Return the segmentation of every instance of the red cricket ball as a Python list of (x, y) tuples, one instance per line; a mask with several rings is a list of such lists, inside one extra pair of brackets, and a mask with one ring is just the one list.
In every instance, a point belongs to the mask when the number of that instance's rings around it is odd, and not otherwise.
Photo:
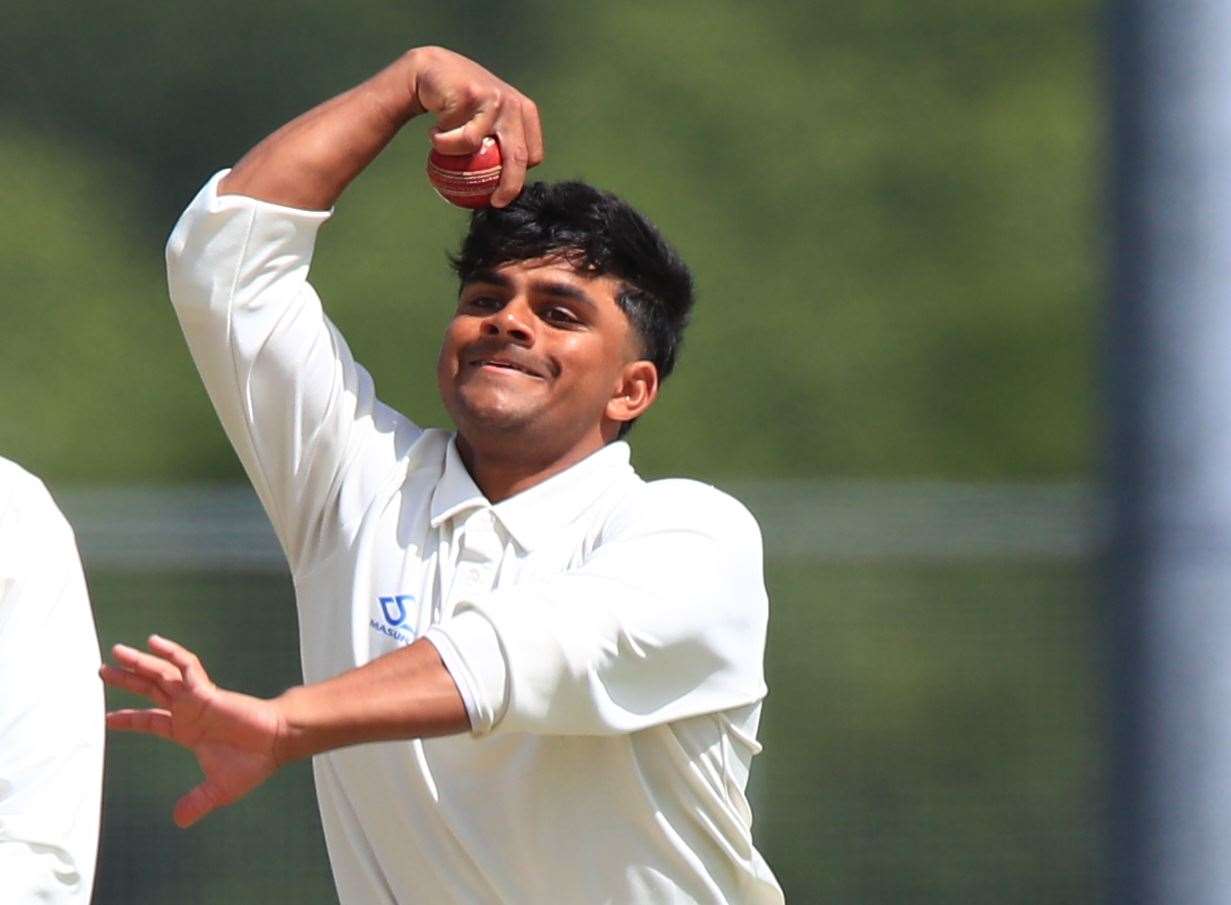
[(500, 181), (502, 162), (499, 145), (494, 137), (484, 137), (479, 151), (465, 155), (445, 155), (434, 150), (429, 154), (426, 170), (429, 181), (440, 196), (447, 201), (462, 208), (477, 209), (487, 206)]

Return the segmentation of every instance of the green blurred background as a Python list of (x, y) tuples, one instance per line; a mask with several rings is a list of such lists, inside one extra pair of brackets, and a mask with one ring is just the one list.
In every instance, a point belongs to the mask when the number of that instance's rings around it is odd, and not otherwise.
[[(627, 196), (672, 237), (698, 275), (699, 305), (678, 372), (631, 439), (643, 475), (694, 475), (739, 492), (765, 525), (772, 606), (763, 753), (754, 767), (755, 836), (793, 902), (1077, 902), (1103, 893), (1104, 802), (1100, 638), (1093, 569), (1100, 546), (1090, 486), (1099, 445), (1095, 350), (1103, 277), (1098, 229), (1103, 137), (1098, 7), (1086, 0), (940, 0), (798, 3), (420, 4), (354, 0), (69, 3), (7, 4), (0, 39), (0, 352), (0, 452), (42, 475), (78, 524), (103, 644), (160, 631), (198, 648), (221, 682), (271, 695), (297, 679), (296, 625), (288, 576), (268, 563), (165, 557), (165, 536), (125, 541), (145, 494), (172, 493), (185, 545), (219, 522), (193, 504), (243, 477), (199, 385), (166, 300), (161, 248), (177, 214), (205, 179), (287, 118), (358, 81), (409, 46), (436, 42), (470, 54), (538, 100), (550, 149), (540, 179), (583, 178)], [(185, 756), (144, 739), (111, 739), (97, 902), (332, 902), (333, 893), (306, 768), (291, 771), (246, 803), (185, 834), (170, 826), (169, 809), (196, 769)], [(386, 400), (426, 423), (444, 423), (430, 368), (455, 289), (444, 261), (466, 222), (431, 193), (422, 174), (426, 123), (417, 121), (343, 199), (320, 244), (313, 279)]]

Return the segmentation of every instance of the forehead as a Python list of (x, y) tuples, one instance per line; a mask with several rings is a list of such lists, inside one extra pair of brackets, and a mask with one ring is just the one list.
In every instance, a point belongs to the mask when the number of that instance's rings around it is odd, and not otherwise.
[(464, 285), (479, 283), (493, 284), (514, 292), (524, 292), (571, 297), (584, 296), (584, 300), (617, 307), (616, 300), (621, 289), (621, 282), (618, 278), (604, 274), (596, 274), (584, 268), (576, 267), (567, 257), (552, 256), (506, 263), (494, 268), (479, 271), (466, 280)]

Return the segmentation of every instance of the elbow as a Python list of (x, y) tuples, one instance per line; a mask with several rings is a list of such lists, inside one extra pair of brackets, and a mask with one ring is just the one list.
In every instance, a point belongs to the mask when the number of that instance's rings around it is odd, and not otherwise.
[(171, 234), (166, 244), (165, 251), (166, 274), (169, 296), (173, 306), (178, 309), (184, 307), (200, 295), (200, 290), (194, 291), (194, 281), (187, 251), (187, 239), (182, 221)]

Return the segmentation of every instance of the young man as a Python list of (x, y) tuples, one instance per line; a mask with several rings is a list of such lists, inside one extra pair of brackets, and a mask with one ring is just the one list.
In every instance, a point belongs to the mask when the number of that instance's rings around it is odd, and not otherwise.
[(41, 481), (8, 460), (0, 459), (0, 902), (88, 905), (91, 898), (98, 840), (103, 763), (102, 687), (98, 680), (99, 649), (85, 583), (73, 533)]
[[(168, 246), (171, 293), (191, 350), (225, 428), (272, 519), (291, 566), (297, 592), (305, 683), (268, 702), (216, 688), (192, 654), (166, 639), (150, 638), (150, 654), (118, 646), (105, 680), (153, 699), (156, 709), (113, 712), (109, 726), (161, 735), (195, 751), (206, 780), (177, 803), (174, 819), (185, 826), (244, 795), (288, 761), (312, 755), (322, 816), (339, 895), (343, 903), (781, 902), (781, 891), (752, 843), (745, 789), (760, 710), (766, 614), (759, 530), (742, 506), (710, 487), (687, 481), (642, 482), (631, 469), (621, 433), (652, 404), (673, 360), (692, 297), (689, 273), (648, 223), (619, 200), (577, 183), (522, 188), (526, 168), (542, 160), (543, 147), (535, 105), (476, 64), (437, 47), (413, 50), (362, 85), (296, 118), (210, 182), (187, 210)], [(316, 231), (341, 193), (411, 117), (434, 113), (433, 145), (448, 154), (475, 150), (485, 135), (497, 135), (507, 164), (492, 209), (476, 215), (457, 264), (463, 287), (437, 363), (437, 382), (458, 433), (422, 429), (381, 404), (306, 280)]]

